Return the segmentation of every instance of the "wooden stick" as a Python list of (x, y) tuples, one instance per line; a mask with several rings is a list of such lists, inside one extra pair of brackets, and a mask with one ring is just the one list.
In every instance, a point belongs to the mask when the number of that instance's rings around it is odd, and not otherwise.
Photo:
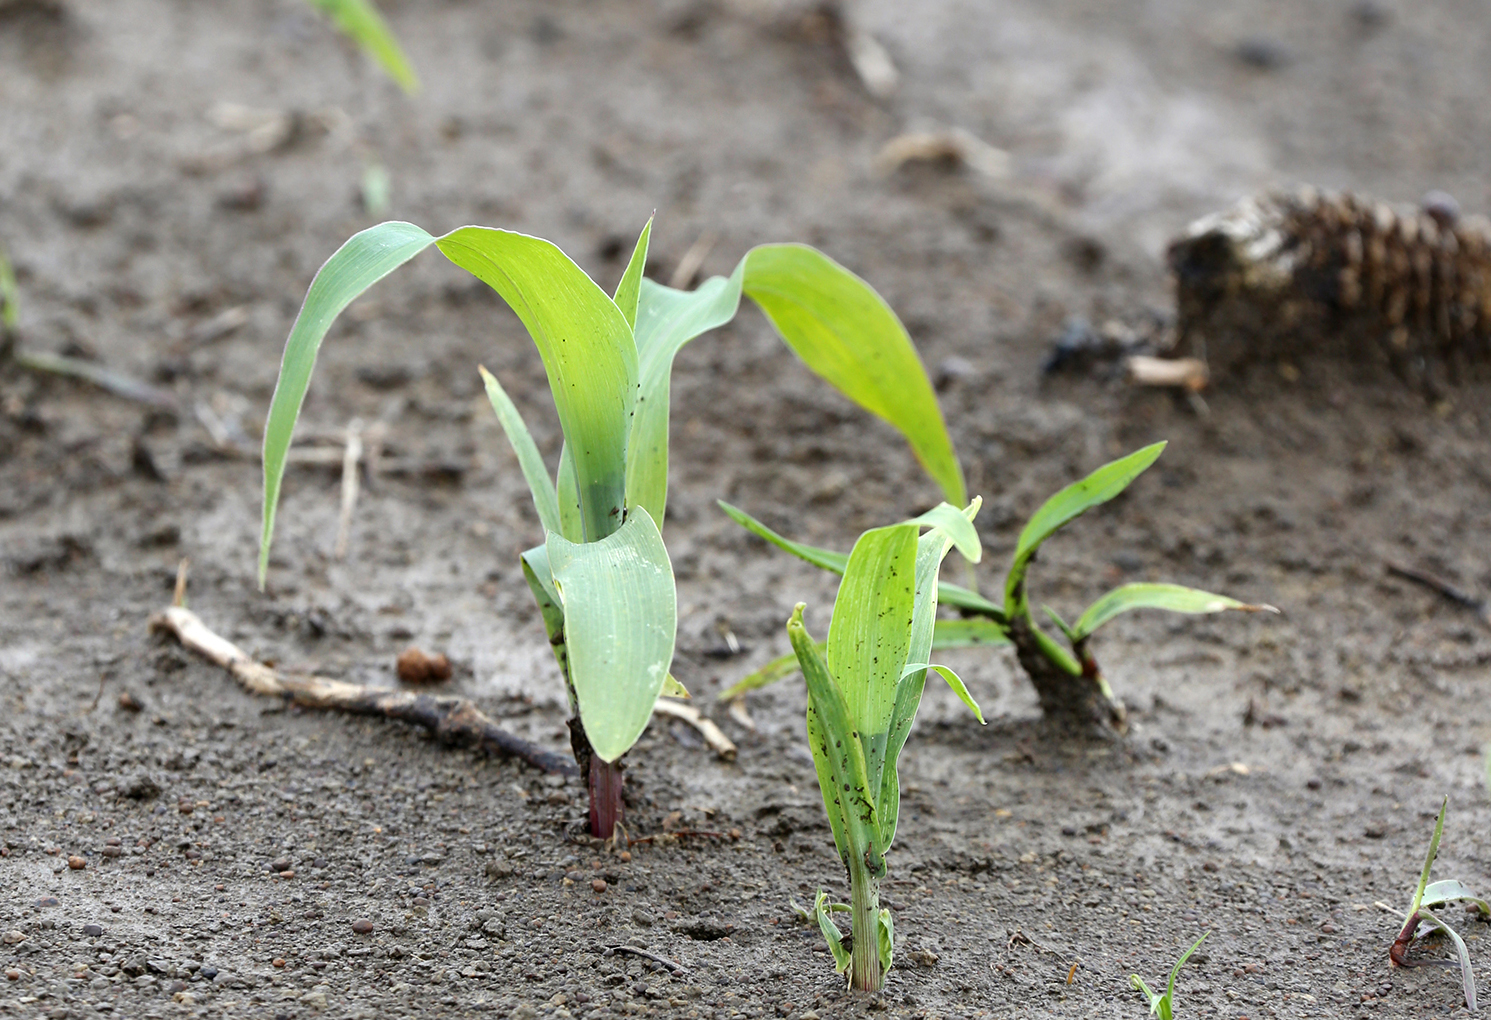
[(715, 245), (718, 239), (718, 234), (711, 230), (706, 230), (684, 254), (669, 281), (669, 286), (675, 289), (689, 289), (704, 261)]
[(736, 758), (737, 747), (719, 728), (715, 723), (694, 707), (674, 700), (659, 698), (653, 709), (654, 714), (679, 719), (694, 727), (721, 759), (732, 761)]
[(443, 742), (472, 744), (490, 753), (515, 756), (545, 772), (578, 776), (578, 769), (566, 756), (547, 750), (507, 732), (465, 698), (381, 689), (313, 676), (287, 676), (253, 660), (240, 649), (208, 628), (194, 613), (181, 606), (172, 606), (150, 617), (151, 632), (171, 634), (186, 647), (230, 672), (238, 684), (251, 693), (286, 698), (304, 707), (398, 719), (428, 729)]

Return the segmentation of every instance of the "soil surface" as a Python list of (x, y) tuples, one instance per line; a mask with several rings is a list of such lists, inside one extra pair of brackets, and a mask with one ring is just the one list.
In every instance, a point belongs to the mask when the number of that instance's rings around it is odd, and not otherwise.
[[(1451, 0), (1112, 4), (873, 0), (849, 13), (885, 45), (902, 76), (893, 98), (872, 99), (846, 59), (838, 22), (813, 5), (765, 0), (402, 1), (385, 5), (425, 84), (409, 99), (296, 0), (201, 4), (147, 0), (0, 0), (0, 236), (20, 279), (20, 347), (84, 357), (174, 393), (175, 410), (159, 410), (53, 375), (0, 366), (0, 967), (0, 1013), (25, 1017), (686, 1016), (1143, 1017), (1131, 972), (1156, 985), (1197, 935), (1212, 932), (1179, 979), (1179, 1016), (1440, 1016), (1464, 1009), (1454, 973), (1389, 969), (1387, 956), (1444, 795), (1452, 801), (1437, 876), (1491, 885), (1491, 823), (1480, 750), (1490, 734), (1491, 631), (1468, 610), (1383, 570), (1387, 559), (1431, 570), (1472, 592), (1491, 592), (1491, 393), (1467, 387), (1439, 404), (1348, 364), (1269, 365), (1192, 405), (1094, 372), (1042, 377), (1041, 364), (1068, 316), (1138, 325), (1171, 305), (1162, 246), (1188, 220), (1257, 187), (1306, 181), (1410, 202), (1438, 187), (1475, 212), (1491, 205), (1491, 28), (1478, 7)], [(382, 470), (361, 494), (345, 560), (337, 560), (338, 465), (291, 469), (267, 594), (254, 587), (260, 468), (225, 448), (255, 445), (287, 331), (315, 267), (371, 217), (358, 196), (367, 166), (388, 168), (390, 219), (513, 227), (552, 238), (609, 287), (645, 217), (657, 210), (652, 274), (665, 282), (703, 237), (705, 274), (726, 272), (753, 243), (804, 239), (873, 281), (906, 320), (935, 379), (973, 491), (984, 495), (982, 584), (993, 589), (1023, 520), (1055, 488), (1146, 441), (1170, 439), (1166, 455), (1127, 495), (1076, 523), (1043, 551), (1031, 589), (1069, 615), (1122, 580), (1172, 579), (1283, 607), (1281, 618), (1126, 616), (1100, 634), (1095, 649), (1134, 720), (1126, 741), (1093, 745), (1051, 735), (1008, 652), (949, 655), (992, 720), (980, 728), (945, 690), (931, 691), (902, 761), (903, 813), (884, 898), (896, 913), (897, 964), (876, 1000), (850, 997), (788, 899), (847, 893), (815, 786), (795, 680), (751, 697), (756, 732), (742, 730), (711, 695), (786, 648), (784, 621), (798, 599), (824, 632), (834, 580), (749, 538), (713, 507), (723, 497), (801, 539), (846, 549), (860, 529), (916, 514), (938, 498), (901, 442), (798, 366), (755, 311), (683, 350), (674, 382), (674, 485), (666, 531), (681, 591), (678, 674), (741, 746), (733, 765), (715, 760), (683, 725), (657, 721), (630, 757), (630, 835), (714, 832), (635, 844), (628, 860), (583, 840), (584, 792), (574, 781), (444, 746), (403, 724), (301, 712), (240, 692), (226, 674), (145, 631), (189, 556), (191, 607), (221, 633), (281, 667), (388, 686), (408, 645), (451, 656), (457, 690), (525, 736), (564, 749), (562, 689), (515, 556), (539, 536), (521, 477), (479, 390), (478, 362), (501, 374), (551, 459), (559, 441), (538, 358), (515, 318), (479, 285), (430, 253), (356, 303), (328, 339), (300, 428), (309, 443), (360, 420), (387, 428)], [(1010, 177), (926, 164), (879, 175), (874, 154), (899, 132), (958, 127), (1010, 152)], [(1454, 912), (1477, 966), (1488, 973), (1485, 930)]]

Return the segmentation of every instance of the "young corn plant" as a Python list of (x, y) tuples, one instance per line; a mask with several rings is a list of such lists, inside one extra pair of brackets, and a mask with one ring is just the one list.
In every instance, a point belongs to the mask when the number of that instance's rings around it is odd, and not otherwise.
[(798, 911), (817, 922), (849, 987), (871, 992), (880, 990), (893, 955), (893, 924), (889, 910), (879, 907), (879, 883), (887, 875), (886, 855), (895, 836), (899, 806), (897, 762), (915, 718), (929, 670), (939, 673), (982, 723), (982, 713), (956, 674), (945, 666), (929, 665), (941, 562), (953, 545), (972, 563), (980, 557), (979, 539), (971, 523), (980, 505), (977, 499), (962, 512), (945, 503), (912, 521), (863, 533), (845, 562), (826, 642), (822, 647), (811, 639), (803, 622), (804, 604), (798, 603), (786, 627), (808, 688), (807, 734), (836, 847), (849, 875), (851, 933), (844, 937), (830, 916), (844, 906), (830, 903), (821, 891), (810, 911)]
[(526, 327), (543, 360), (564, 440), (553, 476), (511, 399), (494, 376), (481, 369), (488, 396), (527, 482), (545, 540), (521, 555), (522, 569), (541, 614), (568, 693), (572, 746), (590, 792), (590, 832), (610, 838), (622, 816), (622, 756), (642, 734), (660, 693), (681, 693), (669, 674), (676, 632), (676, 595), (670, 561), (660, 533), (667, 500), (669, 393), (673, 357), (687, 341), (732, 320), (744, 294), (757, 303), (801, 360), (853, 400), (897, 426), (949, 499), (964, 500), (964, 483), (929, 382), (900, 320), (866, 283), (811, 247), (769, 244), (749, 251), (729, 278), (713, 277), (691, 293), (664, 287), (643, 278), (652, 224), (648, 221), (614, 295), (610, 297), (555, 245), (537, 237), (485, 227), (463, 227), (438, 238), (410, 223), (387, 222), (353, 235), (316, 274), (288, 340), (264, 435), (264, 492), (259, 577), (263, 587), (288, 450), (321, 342), (340, 311), (373, 284), (430, 246), (496, 290)]
[(328, 16), (344, 34), (382, 66), (386, 73), (409, 95), (419, 90), (418, 78), (396, 37), (371, 0), (309, 0), (310, 4)]
[[(1044, 714), (1053, 721), (1088, 728), (1124, 731), (1125, 713), (1090, 649), (1090, 640), (1096, 629), (1121, 613), (1154, 607), (1193, 615), (1227, 610), (1279, 612), (1272, 606), (1247, 604), (1231, 598), (1173, 584), (1137, 583), (1122, 585), (1099, 598), (1070, 626), (1048, 605), (1042, 608), (1070, 645), (1070, 651), (1041, 629), (1031, 614), (1026, 582), (1028, 570), (1042, 544), (1066, 524), (1092, 508), (1113, 499), (1158, 458), (1166, 445), (1161, 441), (1105, 465), (1055, 494), (1038, 509), (1021, 533), (1003, 587), (1003, 604), (996, 604), (976, 592), (943, 580), (939, 585), (941, 601), (961, 611), (965, 619), (936, 621), (933, 644), (935, 650), (988, 645), (1013, 645), (1018, 660), (1036, 688)], [(739, 524), (765, 540), (820, 567), (843, 574), (847, 560), (844, 554), (787, 540), (735, 506), (719, 504)], [(795, 673), (794, 657), (783, 657), (750, 674), (720, 696), (728, 699)]]
[[(1446, 796), (1439, 812), (1420, 878), (1401, 929), (1389, 952), (1391, 965), (1397, 967), (1435, 966), (1460, 969), (1466, 1006), (1472, 1013), (1477, 1010), (1476, 986), (1467, 947), (1459, 934), (1428, 908), (1459, 901), (1467, 902), (1483, 920), (1491, 917), (1491, 903), (1476, 896), (1458, 880), (1428, 881), (1436, 858), (1443, 830), (1448, 800)], [(1411, 960), (1408, 953), (1414, 941), (1437, 932), (1444, 933), (1456, 948), (1457, 960)]]
[(1162, 1020), (1173, 1020), (1174, 995), (1177, 978), (1185, 962), (1196, 950), (1210, 933), (1209, 930), (1196, 940), (1176, 962), (1169, 976), (1168, 985), (1164, 993), (1154, 993), (1138, 974), (1131, 974), (1130, 981), (1133, 988), (1146, 996), (1149, 1002), (1151, 1015), (1157, 1016)]

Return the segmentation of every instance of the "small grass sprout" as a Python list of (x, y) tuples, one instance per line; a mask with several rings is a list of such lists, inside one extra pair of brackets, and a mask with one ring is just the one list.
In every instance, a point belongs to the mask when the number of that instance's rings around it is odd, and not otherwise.
[[(1070, 645), (1070, 652), (1040, 628), (1031, 615), (1026, 582), (1028, 570), (1042, 544), (1060, 528), (1092, 508), (1113, 499), (1158, 459), (1166, 444), (1161, 441), (1105, 465), (1050, 497), (1034, 514), (1020, 534), (1003, 587), (1004, 601), (999, 605), (974, 591), (946, 581), (939, 582), (940, 601), (960, 610), (965, 619), (936, 621), (932, 648), (938, 650), (989, 645), (1013, 645), (1020, 664), (1034, 684), (1048, 719), (1124, 729), (1124, 710), (1090, 651), (1090, 640), (1096, 629), (1120, 614), (1138, 609), (1157, 608), (1190, 614), (1206, 614), (1227, 610), (1278, 613), (1273, 606), (1247, 604), (1232, 598), (1174, 584), (1136, 583), (1123, 585), (1098, 598), (1071, 626), (1051, 607), (1042, 608)], [(824, 569), (843, 574), (847, 559), (843, 554), (794, 542), (781, 536), (736, 507), (720, 503), (726, 514), (757, 536)], [(784, 656), (744, 678), (721, 695), (725, 700), (792, 674), (792, 659)]]
[(982, 723), (983, 715), (957, 675), (945, 666), (929, 665), (941, 562), (954, 545), (970, 563), (980, 558), (980, 542), (971, 522), (981, 503), (976, 499), (963, 511), (944, 503), (914, 520), (862, 533), (846, 560), (825, 645), (813, 642), (803, 621), (804, 604), (798, 603), (786, 627), (808, 689), (807, 735), (836, 847), (848, 874), (851, 892), (849, 937), (843, 936), (829, 915), (843, 909), (820, 892), (811, 911), (798, 911), (817, 922), (849, 987), (868, 992), (879, 991), (893, 959), (894, 933), (890, 910), (879, 907), (879, 883), (887, 873), (886, 858), (896, 831), (899, 809), (897, 762), (913, 724), (929, 671), (938, 673)]
[(1209, 931), (1202, 934), (1178, 959), (1169, 975), (1168, 984), (1163, 994), (1153, 992), (1138, 974), (1131, 974), (1130, 978), (1131, 986), (1149, 999), (1150, 1014), (1157, 1016), (1162, 1020), (1173, 1020), (1174, 996), (1177, 977), (1186, 961), (1209, 935)]
[(564, 440), (553, 475), (514, 404), (496, 377), (479, 367), (487, 394), (528, 485), (545, 541), (521, 554), (522, 572), (537, 603), (569, 695), (573, 749), (589, 788), (591, 834), (609, 838), (621, 816), (621, 757), (643, 733), (660, 694), (687, 694), (670, 675), (677, 624), (675, 580), (660, 529), (666, 513), (670, 377), (675, 354), (690, 340), (735, 318), (743, 294), (761, 307), (787, 344), (807, 365), (859, 404), (895, 424), (950, 498), (963, 498), (963, 481), (929, 381), (900, 321), (869, 285), (814, 249), (799, 245), (765, 245), (749, 251), (729, 278), (713, 277), (691, 293), (664, 287), (642, 278), (652, 230), (649, 220), (613, 295), (609, 295), (555, 245), (541, 238), (485, 227), (462, 227), (439, 238), (408, 222), (386, 222), (353, 235), (317, 272), (287, 342), (264, 433), (264, 490), (258, 579), (263, 586), (289, 446), (320, 346), (332, 323), (347, 305), (379, 280), (430, 246), (496, 290), (523, 323), (541, 355)]
[[(1491, 903), (1476, 896), (1458, 880), (1429, 881), (1442, 836), (1448, 801), (1446, 795), (1438, 816), (1420, 877), (1403, 924), (1389, 951), (1391, 965), (1398, 967), (1430, 966), (1459, 968), (1466, 1005), (1471, 1012), (1477, 1011), (1476, 987), (1467, 947), (1462, 936), (1427, 908), (1458, 901), (1468, 902), (1483, 920), (1491, 917)], [(1458, 960), (1416, 960), (1409, 957), (1409, 950), (1414, 941), (1438, 931), (1448, 937), (1455, 947)]]
[(309, 0), (310, 4), (328, 16), (342, 32), (380, 64), (388, 75), (409, 95), (419, 91), (419, 81), (414, 70), (397, 39), (376, 7), (370, 0)]

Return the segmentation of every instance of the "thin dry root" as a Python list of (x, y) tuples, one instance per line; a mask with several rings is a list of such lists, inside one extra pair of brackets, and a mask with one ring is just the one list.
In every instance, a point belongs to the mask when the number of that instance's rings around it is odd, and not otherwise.
[(394, 718), (428, 729), (445, 743), (473, 744), (490, 753), (516, 756), (545, 772), (577, 776), (578, 770), (571, 760), (506, 732), (465, 698), (380, 689), (313, 676), (288, 676), (253, 660), (235, 645), (210, 630), (193, 612), (181, 606), (172, 606), (150, 617), (151, 632), (172, 634), (186, 647), (230, 672), (243, 689), (256, 694), (284, 697), (304, 707)]
[(654, 714), (679, 719), (694, 727), (720, 758), (730, 762), (736, 758), (737, 747), (719, 728), (714, 722), (706, 717), (697, 709), (692, 706), (668, 699), (659, 698), (653, 709)]

